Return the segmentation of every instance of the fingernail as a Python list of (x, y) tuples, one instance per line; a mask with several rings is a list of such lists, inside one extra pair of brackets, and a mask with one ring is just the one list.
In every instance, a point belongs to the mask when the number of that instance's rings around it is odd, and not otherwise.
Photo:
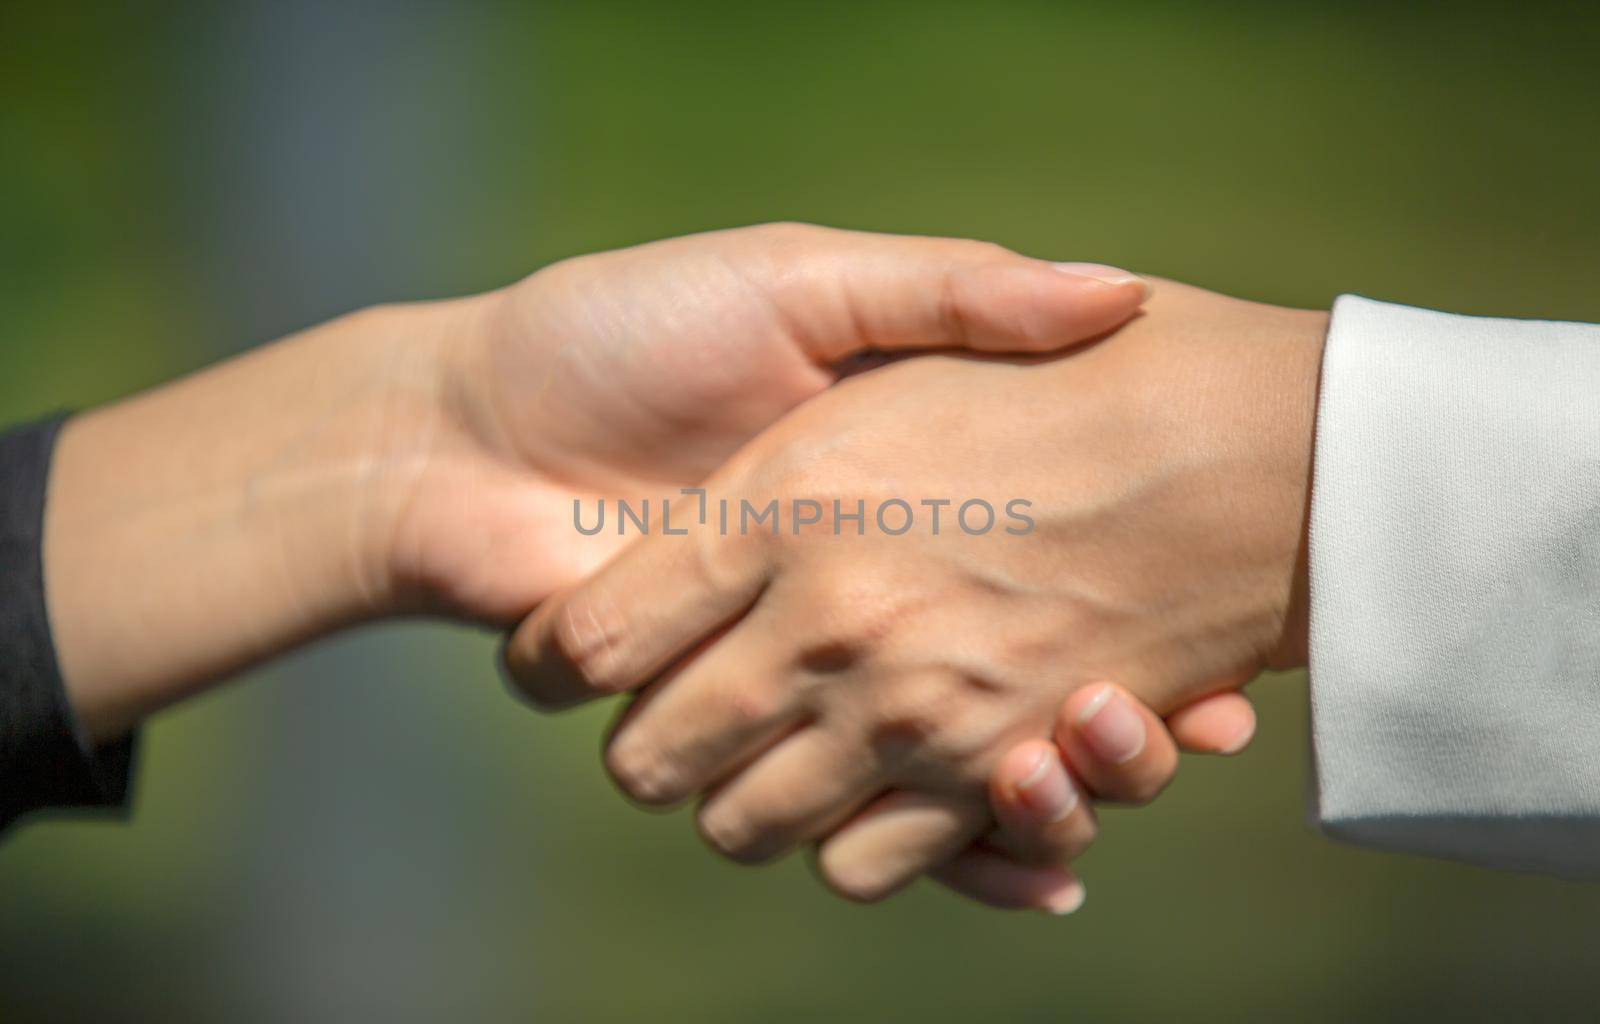
[(1113, 686), (1106, 684), (1092, 697), (1079, 714), (1078, 722), (1082, 736), (1095, 755), (1113, 765), (1124, 764), (1138, 755), (1145, 745), (1145, 724), (1140, 715)]
[(1068, 779), (1058, 757), (1051, 752), (1041, 752), (1036, 766), (1016, 784), (1018, 799), (1027, 809), (1047, 823), (1054, 824), (1067, 818), (1077, 806), (1079, 795)]
[(1041, 900), (1041, 908), (1052, 915), (1063, 916), (1072, 914), (1082, 907), (1086, 898), (1086, 891), (1081, 881), (1075, 880), (1048, 895)]
[(1074, 262), (1053, 263), (1054, 268), (1064, 273), (1085, 277), (1110, 285), (1119, 286), (1137, 283), (1143, 290), (1145, 298), (1149, 298), (1153, 291), (1151, 285), (1143, 278), (1122, 269), (1099, 264)]

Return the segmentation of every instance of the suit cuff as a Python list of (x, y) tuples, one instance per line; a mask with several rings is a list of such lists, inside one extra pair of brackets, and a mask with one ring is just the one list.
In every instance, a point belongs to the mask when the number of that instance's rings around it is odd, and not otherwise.
[(1466, 317), (1344, 296), (1335, 305), (1324, 357), (1310, 526), (1310, 668), (1317, 821), (1331, 834), (1363, 844), (1506, 867), (1580, 875), (1600, 875), (1600, 328), (1591, 325)]

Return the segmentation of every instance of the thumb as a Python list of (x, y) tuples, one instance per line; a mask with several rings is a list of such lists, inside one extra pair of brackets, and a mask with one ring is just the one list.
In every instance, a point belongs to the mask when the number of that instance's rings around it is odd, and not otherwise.
[(773, 225), (765, 229), (761, 248), (771, 296), (808, 357), (825, 366), (865, 351), (948, 348), (1000, 353), (1044, 353), (1077, 344), (1110, 331), (1134, 315), (1150, 291), (1143, 279), (1127, 271), (1092, 263), (1057, 263), (1023, 256), (990, 242), (876, 234), (797, 225)]

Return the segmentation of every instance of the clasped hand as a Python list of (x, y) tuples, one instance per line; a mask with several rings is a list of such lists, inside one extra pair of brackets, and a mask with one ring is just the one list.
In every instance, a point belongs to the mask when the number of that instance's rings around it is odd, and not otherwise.
[[(774, 225), (695, 236), (567, 260), (485, 295), (355, 313), (166, 387), (71, 419), (56, 446), (44, 534), (50, 622), (67, 694), (84, 738), (98, 744), (249, 665), (339, 628), (389, 616), (439, 613), (511, 631), (504, 660), (516, 685), (542, 707), (636, 691), (605, 758), (624, 791), (650, 804), (704, 796), (698, 823), (716, 849), (750, 862), (816, 843), (825, 880), (853, 898), (880, 898), (924, 871), (990, 904), (1069, 910), (1083, 898), (1080, 883), (1062, 864), (1095, 837), (1092, 799), (1148, 801), (1174, 773), (1177, 748), (1237, 750), (1254, 727), (1249, 705), (1231, 693), (1263, 667), (1304, 661), (1304, 526), (1316, 381), (1326, 316), (1247, 303), (1098, 265), (1034, 260), (990, 244)], [(651, 503), (659, 510), (649, 537), (577, 528), (576, 509)], [(666, 533), (661, 501), (716, 502), (710, 516), (680, 505)]]
[[(846, 896), (876, 900), (927, 871), (990, 903), (1071, 909), (1082, 890), (1057, 860), (1077, 854), (1095, 835), (1086, 795), (1147, 801), (1172, 777), (1176, 738), (1197, 749), (1237, 749), (1254, 722), (1235, 690), (1265, 668), (1303, 661), (1303, 534), (1322, 315), (1255, 305), (1163, 281), (1147, 300), (1141, 280), (1103, 267), (1040, 263), (982, 243), (890, 238), (783, 225), (693, 238), (561, 264), (519, 286), (518, 305), (554, 347), (508, 346), (499, 358), (514, 365), (538, 352), (539, 397), (504, 396), (485, 407), (507, 411), (503, 437), (527, 439), (526, 461), (569, 487), (573, 505), (677, 500), (671, 524), (629, 544), (623, 516), (591, 536), (542, 502), (543, 549), (571, 553), (504, 650), (510, 677), (540, 707), (638, 691), (607, 745), (606, 764), (624, 791), (646, 804), (670, 804), (705, 793), (697, 820), (711, 846), (751, 863), (817, 842), (822, 877)], [(872, 352), (896, 358), (840, 381), (846, 357)]]

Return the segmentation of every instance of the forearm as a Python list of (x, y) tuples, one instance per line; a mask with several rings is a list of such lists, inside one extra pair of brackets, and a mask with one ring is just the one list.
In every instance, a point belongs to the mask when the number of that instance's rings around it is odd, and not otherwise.
[(73, 419), (58, 442), (46, 507), (44, 551), (48, 608), (66, 689), (82, 727), (95, 742), (119, 736), (152, 711), (295, 644), (395, 609), (397, 598), (386, 570), (388, 527), (426, 455), (437, 420), (440, 346), (448, 342), (449, 304), (378, 309), (345, 317), (161, 388)]

